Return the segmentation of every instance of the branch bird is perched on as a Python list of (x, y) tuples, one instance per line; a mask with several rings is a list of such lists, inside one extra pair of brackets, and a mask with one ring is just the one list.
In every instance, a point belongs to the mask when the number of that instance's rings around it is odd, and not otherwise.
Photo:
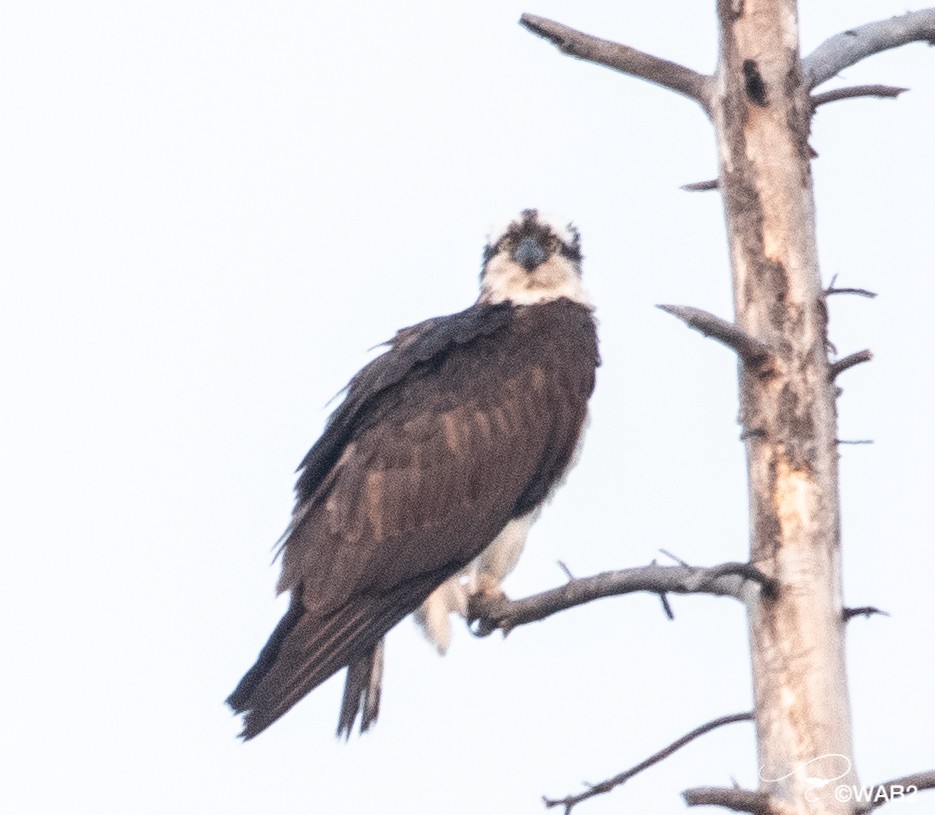
[(384, 635), (403, 618), (414, 611), (428, 638), (443, 652), (449, 643), (449, 613), (465, 614), (471, 594), (494, 592), (519, 559), (530, 525), (574, 458), (599, 362), (594, 318), (582, 285), (579, 235), (573, 226), (528, 209), (492, 233), (485, 249), (479, 300), (463, 312), (428, 320), (398, 332), (387, 351), (356, 374), (321, 437), (301, 463), (292, 522), (283, 537), (279, 591), (290, 591), (291, 605), (253, 665), (227, 700), (235, 712), (245, 714), (242, 736), (248, 739), (263, 731), (318, 685), (343, 668), (349, 668), (337, 733), (349, 735), (359, 714), (364, 732), (378, 716)]

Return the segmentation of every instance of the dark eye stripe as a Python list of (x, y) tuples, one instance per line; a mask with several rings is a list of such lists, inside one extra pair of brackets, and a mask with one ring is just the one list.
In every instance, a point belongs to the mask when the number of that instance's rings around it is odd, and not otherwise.
[(573, 244), (566, 244), (548, 227), (535, 223), (526, 222), (518, 224), (514, 223), (511, 227), (496, 243), (485, 246), (483, 253), (483, 264), (487, 263), (495, 256), (502, 251), (509, 251), (511, 247), (515, 245), (521, 237), (532, 234), (542, 241), (550, 253), (557, 254), (576, 262), (580, 262), (582, 258), (577, 230), (571, 229), (575, 239)]
[(580, 249), (577, 243), (575, 245), (569, 245), (561, 244), (560, 254), (565, 257), (575, 261), (580, 261), (582, 257)]

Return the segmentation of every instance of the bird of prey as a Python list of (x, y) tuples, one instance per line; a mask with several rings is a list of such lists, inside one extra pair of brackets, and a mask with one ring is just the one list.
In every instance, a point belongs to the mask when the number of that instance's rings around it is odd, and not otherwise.
[(227, 702), (235, 712), (245, 714), (241, 737), (253, 738), (341, 668), (348, 668), (337, 734), (349, 735), (359, 714), (363, 732), (377, 719), (385, 634), (412, 612), (441, 652), (448, 646), (450, 612), (465, 614), (471, 595), (500, 592), (499, 584), (517, 563), (530, 525), (575, 458), (599, 361), (593, 309), (582, 286), (580, 238), (575, 226), (528, 208), (491, 234), (484, 251), (478, 301), (461, 313), (430, 319), (399, 331), (384, 352), (354, 376), (322, 435), (300, 464), (293, 517), (281, 543), (282, 571), (277, 590), (290, 592), (290, 607)]

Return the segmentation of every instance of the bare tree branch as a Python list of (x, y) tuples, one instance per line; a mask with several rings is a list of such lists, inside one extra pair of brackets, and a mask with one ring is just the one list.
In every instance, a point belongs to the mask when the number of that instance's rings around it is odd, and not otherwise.
[(773, 808), (770, 796), (762, 792), (732, 788), (700, 787), (686, 790), (681, 794), (687, 806), (719, 806), (737, 812), (751, 813), (751, 815), (779, 815), (779, 811)]
[(557, 560), (557, 564), (566, 576), (569, 581), (573, 580), (575, 579), (573, 574), (567, 565), (561, 560)]
[(863, 288), (840, 288), (835, 286), (838, 276), (836, 272), (832, 277), (828, 286), (823, 293), (826, 296), (840, 294), (851, 294), (866, 297), (872, 299), (877, 297), (877, 293), (868, 290)]
[(718, 317), (701, 309), (687, 306), (661, 304), (656, 307), (684, 321), (689, 327), (701, 332), (704, 336), (712, 338), (731, 348), (747, 363), (753, 365), (763, 362), (771, 353), (770, 346), (750, 336), (735, 324)]
[(698, 73), (686, 67), (621, 44), (595, 37), (546, 18), (524, 13), (520, 19), (520, 24), (532, 32), (550, 41), (566, 54), (587, 61), (606, 66), (626, 74), (647, 80), (693, 99), (710, 115), (710, 101), (713, 84), (712, 77)]
[(713, 579), (731, 575), (736, 575), (759, 585), (764, 597), (773, 598), (777, 595), (779, 588), (779, 582), (773, 578), (767, 576), (751, 563), (742, 563), (732, 562), (709, 568)]
[(823, 105), (835, 101), (862, 97), (895, 98), (910, 89), (891, 86), (879, 85), (863, 85), (836, 89), (811, 96), (812, 111)]
[(674, 611), (673, 611), (668, 599), (667, 595), (665, 593), (661, 593), (659, 596), (665, 614), (667, 619), (671, 621), (675, 619)]
[(861, 296), (872, 299), (878, 297), (877, 293), (861, 288), (838, 288), (830, 287), (825, 290), (825, 295), (849, 294)]
[[(670, 551), (660, 547), (659, 552), (672, 560), (679, 565), (688, 567), (690, 564)], [(653, 562), (655, 565), (655, 560)]]
[(558, 612), (602, 598), (644, 591), (659, 595), (700, 593), (744, 599), (747, 584), (756, 583), (766, 593), (776, 592), (776, 582), (748, 563), (727, 563), (716, 567), (664, 566), (657, 564), (603, 573), (585, 578), (575, 578), (556, 588), (518, 600), (511, 600), (503, 596), (475, 595), (470, 602), (469, 619), (473, 624), (472, 632), (478, 636), (487, 636), (497, 630), (508, 633), (518, 626), (542, 620)]
[(706, 191), (718, 189), (720, 185), (719, 179), (713, 179), (705, 181), (691, 183), (683, 185), (680, 188), (684, 191), (694, 192), (699, 191)]
[(876, 53), (918, 41), (926, 41), (930, 44), (935, 44), (935, 8), (908, 13), (904, 15), (866, 24), (835, 35), (824, 42), (802, 61), (806, 85), (811, 89), (832, 78), (842, 70)]
[(834, 381), (837, 376), (850, 368), (862, 363), (868, 362), (873, 359), (873, 354), (868, 348), (864, 350), (851, 354), (834, 362), (829, 365), (829, 381)]
[(565, 815), (569, 814), (575, 805), (589, 798), (610, 792), (644, 770), (663, 760), (695, 739), (713, 730), (726, 725), (743, 721), (752, 721), (753, 717), (752, 711), (721, 717), (711, 721), (691, 731), (664, 748), (633, 767), (611, 778), (597, 784), (589, 785), (585, 792), (559, 799), (550, 799), (544, 796), (543, 801), (546, 807), (564, 806)]
[(906, 776), (883, 783), (870, 788), (866, 792), (866, 802), (864, 806), (856, 811), (860, 813), (870, 812), (889, 802), (902, 799), (908, 795), (914, 795), (920, 791), (935, 789), (935, 769)]
[(850, 608), (844, 607), (842, 614), (843, 620), (846, 622), (857, 616), (863, 616), (868, 617), (875, 615), (890, 616), (889, 613), (873, 606), (865, 606), (863, 607)]

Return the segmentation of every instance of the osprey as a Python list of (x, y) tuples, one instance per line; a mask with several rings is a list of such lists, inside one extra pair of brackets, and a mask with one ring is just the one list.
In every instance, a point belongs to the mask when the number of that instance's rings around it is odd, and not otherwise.
[(593, 310), (582, 287), (580, 241), (576, 227), (528, 209), (491, 234), (484, 251), (479, 300), (468, 309), (399, 330), (386, 352), (365, 366), (349, 383), (344, 399), (301, 464), (293, 516), (281, 543), (282, 569), (277, 591), (290, 591), (290, 607), (227, 702), (236, 713), (245, 713), (242, 738), (253, 738), (334, 673), (348, 667), (337, 734), (349, 735), (359, 714), (363, 733), (378, 715), (384, 634), (412, 612), (441, 653), (449, 643), (449, 613), (466, 614), (471, 595), (500, 592), (499, 585), (517, 562), (531, 524), (575, 457), (599, 360)]

